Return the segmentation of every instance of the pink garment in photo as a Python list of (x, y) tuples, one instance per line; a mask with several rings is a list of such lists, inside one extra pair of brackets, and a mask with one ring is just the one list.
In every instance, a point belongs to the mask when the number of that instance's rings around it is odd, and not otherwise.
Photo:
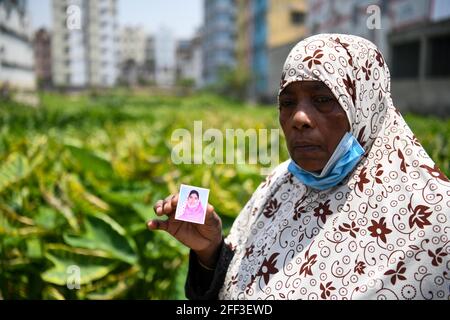
[(194, 207), (190, 207), (188, 203), (186, 203), (186, 206), (183, 212), (179, 217), (180, 219), (193, 221), (198, 222), (202, 222), (203, 218), (203, 214), (204, 210), (200, 200), (199, 202), (198, 200), (198, 204), (193, 206)]

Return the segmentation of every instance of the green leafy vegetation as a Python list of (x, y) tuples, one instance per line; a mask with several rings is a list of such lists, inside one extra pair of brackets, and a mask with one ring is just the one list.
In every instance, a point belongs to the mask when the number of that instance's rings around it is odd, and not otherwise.
[[(0, 104), (0, 297), (7, 299), (184, 299), (184, 285), (187, 269), (188, 250), (165, 232), (148, 232), (145, 222), (154, 217), (153, 206), (155, 201), (177, 191), (181, 183), (210, 188), (210, 201), (223, 220), (226, 234), (234, 219), (263, 178), (260, 174), (260, 165), (197, 164), (193, 165), (175, 165), (171, 159), (172, 142), (170, 137), (175, 129), (184, 128), (192, 132), (194, 120), (203, 120), (203, 131), (209, 128), (217, 128), (224, 132), (227, 128), (256, 129), (278, 128), (277, 106), (249, 106), (206, 94), (185, 97), (151, 96), (143, 94), (130, 95), (119, 91), (108, 94), (62, 96), (54, 94), (43, 94), (41, 108), (31, 108), (9, 102)], [(449, 176), (450, 142), (450, 121), (409, 115), (405, 117), (420, 141), (445, 173)], [(67, 285), (73, 265), (80, 269), (80, 289), (69, 289)], [(280, 161), (287, 159), (284, 141), (280, 136)]]

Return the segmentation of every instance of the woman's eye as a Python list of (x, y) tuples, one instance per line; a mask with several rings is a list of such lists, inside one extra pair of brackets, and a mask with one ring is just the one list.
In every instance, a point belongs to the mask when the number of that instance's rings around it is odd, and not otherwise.
[(324, 112), (331, 112), (333, 109), (335, 105), (336, 101), (334, 98), (326, 96), (319, 96), (312, 99), (315, 106), (319, 111)]
[(295, 104), (295, 101), (291, 100), (283, 100), (285, 101), (280, 101), (280, 102), (279, 106), (282, 107), (291, 107), (295, 106), (296, 102)]
[(316, 97), (314, 98), (314, 102), (319, 103), (328, 103), (334, 100), (333, 98), (325, 96), (320, 96), (322, 97)]

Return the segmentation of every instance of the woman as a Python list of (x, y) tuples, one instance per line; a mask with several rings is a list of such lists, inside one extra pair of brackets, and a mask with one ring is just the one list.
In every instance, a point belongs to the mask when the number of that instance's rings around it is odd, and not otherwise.
[(183, 220), (197, 223), (201, 223), (203, 219), (203, 213), (204, 209), (199, 198), (199, 193), (195, 190), (191, 190), (189, 194), (186, 202), (185, 207), (182, 213), (178, 218)]
[(390, 93), (390, 75), (382, 55), (372, 43), (360, 37), (337, 34), (320, 34), (301, 41), (292, 49), (284, 65), (279, 93), (279, 121), (284, 132), (291, 159), (277, 167), (257, 189), (235, 221), (228, 237), (222, 241), (220, 219), (209, 204), (204, 226), (194, 226), (173, 220), (172, 215), (178, 199), (174, 195), (156, 203), (155, 210), (158, 215), (169, 215), (168, 221), (149, 221), (149, 228), (165, 230), (192, 249), (186, 291), (188, 298), (207, 299), (449, 299), (450, 267), (450, 182), (427, 154), (392, 103)]

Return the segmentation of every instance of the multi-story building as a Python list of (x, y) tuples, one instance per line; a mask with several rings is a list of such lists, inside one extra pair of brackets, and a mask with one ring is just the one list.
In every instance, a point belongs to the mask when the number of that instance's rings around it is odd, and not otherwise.
[(145, 61), (145, 57), (146, 43), (147, 38), (145, 30), (139, 26), (126, 26), (121, 29), (120, 36), (120, 61), (121, 63), (127, 60), (133, 60), (139, 65), (143, 65)]
[(203, 78), (206, 85), (212, 84), (219, 80), (221, 70), (229, 68), (231, 69), (236, 67), (235, 45), (237, 32), (236, 27), (236, 9), (235, 0), (204, 0), (204, 23), (202, 44), (203, 50)]
[(285, 59), (293, 45), (306, 35), (305, 21), (306, 11), (306, 1), (302, 0), (237, 0), (237, 6), (238, 10), (237, 21), (238, 32), (236, 45), (239, 70), (247, 70), (251, 76), (249, 95), (252, 99), (260, 99), (275, 102), (280, 78), (280, 72)]
[(27, 0), (16, 1), (10, 0), (0, 1), (0, 87), (7, 87), (22, 90), (34, 90), (36, 87), (34, 68), (33, 47), (32, 49), (29, 19), (29, 15), (26, 9), (27, 5)]
[(53, 28), (52, 39), (53, 81), (56, 86), (73, 87), (84, 87), (88, 86), (101, 87), (110, 87), (116, 83), (118, 72), (118, 39), (119, 41), (117, 18), (117, 0), (53, 0)]
[(252, 27), (253, 34), (251, 39), (252, 65), (251, 64), (254, 88), (253, 86), (252, 91), (259, 98), (267, 92), (268, 80), (268, 69), (269, 65), (268, 56), (268, 48), (267, 44), (268, 28), (267, 18), (268, 10), (268, 0), (252, 0), (251, 13), (253, 28)]
[(52, 74), (51, 35), (45, 28), (41, 28), (35, 32), (33, 40), (33, 45), (35, 65), (35, 72), (38, 83), (40, 87), (50, 87), (52, 83)]
[(145, 58), (143, 72), (143, 79), (148, 83), (154, 83), (155, 81), (155, 66), (156, 68), (155, 59), (155, 40), (153, 36), (151, 35), (147, 35), (146, 39), (145, 52)]
[(155, 36), (154, 41), (155, 65), (155, 80), (157, 85), (163, 87), (170, 87), (175, 84), (176, 70), (176, 63), (175, 59), (176, 47), (176, 42), (171, 30), (165, 27), (161, 27)]
[(202, 86), (202, 61), (201, 40), (201, 36), (200, 32), (198, 32), (192, 39), (188, 40), (181, 40), (178, 42), (176, 54), (177, 68), (177, 79), (182, 80), (192, 80), (197, 88)]
[(120, 33), (120, 57), (119, 61), (120, 69), (120, 81), (130, 84), (135, 84), (143, 77), (146, 54), (146, 43), (147, 39), (145, 31), (141, 26), (125, 26)]
[(251, 48), (253, 32), (253, 28), (254, 26), (252, 22), (251, 15), (252, 11), (251, 0), (237, 0), (236, 4), (237, 8), (236, 23), (237, 29), (238, 31), (236, 35), (236, 61), (238, 69), (247, 72), (251, 71), (252, 59), (252, 52)]
[(327, 1), (323, 0), (309, 0), (309, 12), (307, 24), (311, 34), (333, 32), (354, 34), (369, 39), (379, 47), (391, 69), (392, 79), (392, 96), (399, 110), (450, 115), (450, 62), (447, 56), (450, 49), (450, 0), (398, 0), (394, 1), (380, 0), (376, 1), (342, 0)]
[(290, 51), (294, 47), (297, 42), (306, 37), (307, 33), (306, 22), (306, 18), (308, 10), (307, 5), (307, 0), (269, 0), (269, 9), (267, 17), (268, 30), (267, 34), (268, 76), (266, 91), (268, 95), (267, 100), (271, 102), (276, 102), (281, 76), (281, 72), (284, 62)]

